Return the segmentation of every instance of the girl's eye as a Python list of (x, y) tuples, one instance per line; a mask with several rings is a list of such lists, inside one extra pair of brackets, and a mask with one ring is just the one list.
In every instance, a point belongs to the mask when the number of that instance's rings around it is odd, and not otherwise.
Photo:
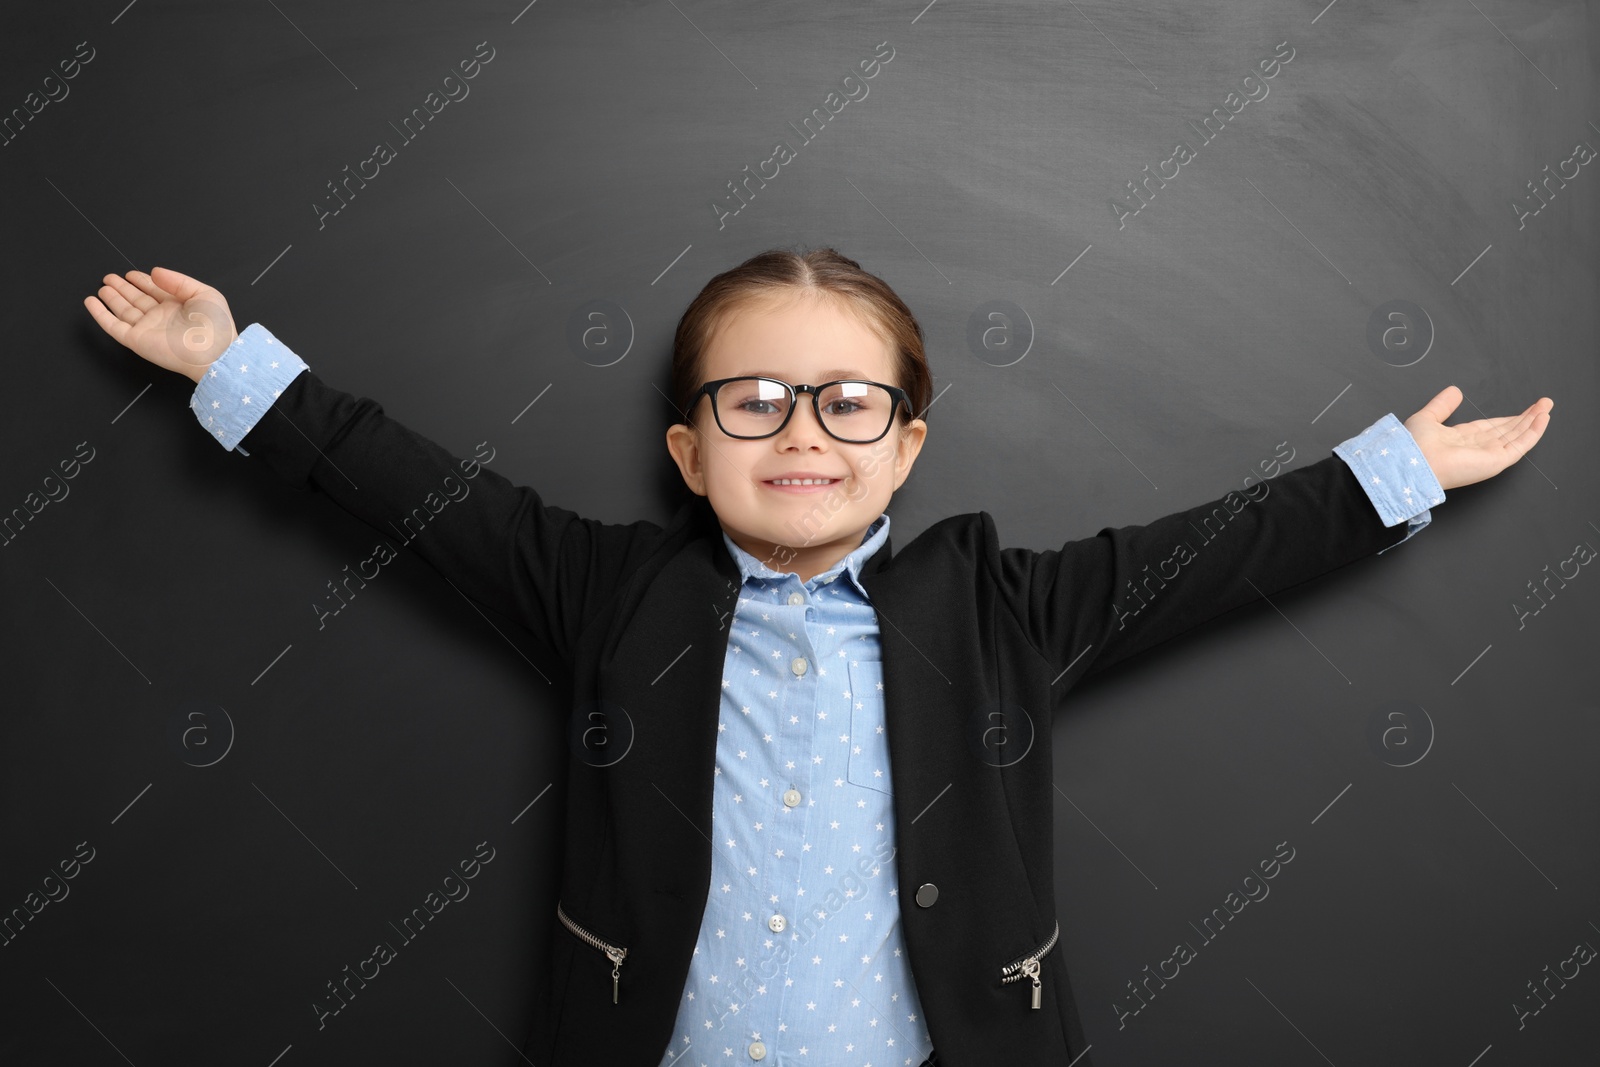
[(776, 412), (770, 410), (756, 410), (756, 407), (764, 405), (770, 409), (772, 406), (772, 402), (758, 399), (742, 401), (738, 406), (739, 410), (751, 414), (772, 414)]
[(844, 415), (853, 414), (862, 410), (864, 406), (857, 401), (840, 399), (830, 402), (826, 407), (826, 412), (830, 414)]

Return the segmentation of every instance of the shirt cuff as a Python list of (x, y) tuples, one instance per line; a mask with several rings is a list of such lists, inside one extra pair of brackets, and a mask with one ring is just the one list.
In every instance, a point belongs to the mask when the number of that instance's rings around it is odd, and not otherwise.
[(1393, 413), (1389, 413), (1360, 433), (1335, 447), (1334, 453), (1347, 463), (1368, 495), (1385, 526), (1394, 526), (1405, 520), (1408, 524), (1405, 537), (1377, 553), (1379, 554), (1405, 542), (1431, 522), (1431, 506), (1445, 501), (1445, 492), (1410, 433)]
[(249, 325), (209, 367), (196, 386), (189, 404), (198, 421), (224, 448), (233, 451), (293, 379), (309, 366), (258, 322)]

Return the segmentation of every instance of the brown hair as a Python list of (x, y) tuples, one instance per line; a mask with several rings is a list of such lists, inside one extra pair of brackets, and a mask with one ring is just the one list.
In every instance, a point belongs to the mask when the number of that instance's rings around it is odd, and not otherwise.
[(886, 282), (829, 246), (805, 252), (782, 249), (767, 250), (712, 278), (684, 311), (676, 330), (671, 367), (670, 391), (682, 423), (694, 424), (687, 407), (703, 379), (703, 353), (716, 331), (738, 309), (773, 298), (811, 294), (833, 298), (858, 317), (894, 349), (894, 383), (906, 392), (913, 414), (908, 417), (901, 406), (895, 417), (902, 426), (909, 417), (920, 417), (931, 403), (932, 380), (925, 354), (922, 329), (909, 308)]

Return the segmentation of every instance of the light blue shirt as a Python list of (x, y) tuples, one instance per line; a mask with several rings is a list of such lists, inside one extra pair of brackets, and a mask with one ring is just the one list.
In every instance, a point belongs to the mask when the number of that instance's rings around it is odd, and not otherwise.
[(1408, 521), (1406, 537), (1376, 553), (1381, 554), (1403, 543), (1431, 522), (1431, 506), (1445, 501), (1445, 493), (1410, 433), (1393, 413), (1389, 413), (1362, 432), (1336, 446), (1332, 451), (1351, 467), (1387, 527)]
[(779, 573), (722, 536), (744, 579), (733, 616), (723, 677), (713, 800), (713, 865), (709, 897), (665, 1064), (755, 1063), (751, 1046), (760, 1041), (763, 1065), (920, 1064), (932, 1047), (903, 943), (894, 855), (894, 816), (878, 623), (858, 573), (889, 536), (890, 517), (883, 513), (869, 528), (861, 544), (831, 569), (802, 583), (795, 572)]
[[(864, 1063), (917, 1067), (932, 1047), (903, 942), (894, 854), (895, 827), (877, 618), (859, 578), (860, 568), (888, 538), (891, 517), (884, 513), (868, 528), (861, 545), (828, 571), (802, 583), (795, 572), (779, 573), (722, 536), (743, 577), (726, 653), (714, 775), (712, 876), (707, 904), (664, 1065), (754, 1064), (758, 1041), (762, 1067)], [(251, 324), (198, 382), (190, 404), (202, 426), (224, 447), (233, 450), (306, 364), (259, 324)], [(1408, 522), (1405, 541), (1432, 521), (1430, 508), (1446, 496), (1407, 429), (1390, 413), (1332, 450), (1351, 467), (1386, 526)]]
[(309, 366), (260, 324), (250, 324), (210, 366), (192, 393), (190, 405), (200, 423), (225, 448), (249, 456), (238, 444), (292, 380)]

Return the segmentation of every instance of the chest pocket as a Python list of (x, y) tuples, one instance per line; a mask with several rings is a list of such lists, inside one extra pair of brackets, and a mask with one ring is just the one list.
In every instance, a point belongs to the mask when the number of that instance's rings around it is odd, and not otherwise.
[(882, 662), (854, 661), (849, 664), (850, 691), (850, 747), (847, 776), (850, 783), (892, 795), (885, 710), (885, 694), (881, 687), (882, 677)]

